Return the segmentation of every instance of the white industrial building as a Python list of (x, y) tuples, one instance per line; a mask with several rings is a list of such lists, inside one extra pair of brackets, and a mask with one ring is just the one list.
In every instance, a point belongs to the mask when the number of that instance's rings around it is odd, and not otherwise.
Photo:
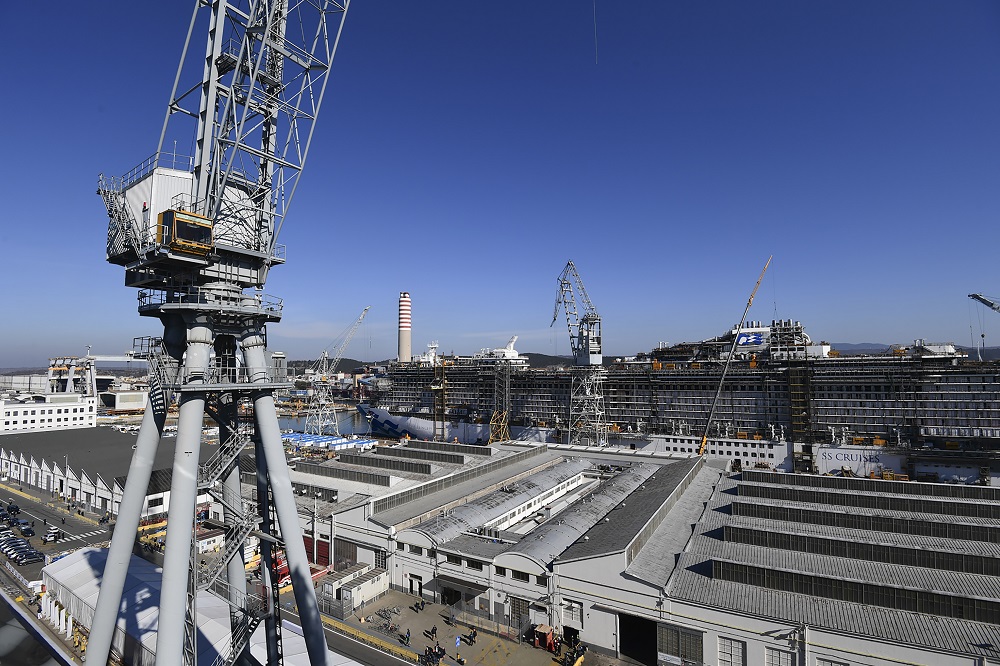
[[(596, 651), (646, 664), (774, 664), (781, 666), (1000, 665), (1000, 490), (993, 487), (875, 480), (748, 470), (732, 475), (700, 458), (615, 449), (509, 443), (490, 447), (411, 441), (368, 451), (339, 451), (335, 460), (302, 458), (290, 469), (309, 559), (336, 572), (328, 587), (346, 613), (391, 588), (452, 606), (463, 620), (500, 635), (515, 637), (531, 624), (550, 624), (569, 637), (576, 635)], [(96, 428), (81, 439), (70, 432), (7, 436), (0, 460), (4, 475), (43, 488), (57, 489), (94, 507), (113, 506), (123, 483), (114, 466), (135, 440), (111, 429)], [(247, 495), (254, 494), (253, 461), (241, 461)], [(154, 473), (150, 490), (169, 490), (168, 468)], [(87, 462), (87, 471), (66, 468), (66, 457)], [(320, 587), (321, 608), (335, 606)], [(162, 446), (165, 464), (169, 466), (170, 446)], [(146, 502), (162, 502), (156, 492)]]
[(614, 450), (512, 444), (484, 447), (413, 441), (320, 463), (298, 463), (292, 473), (307, 539), (326, 540), (332, 568), (345, 569), (362, 563), (386, 572), (393, 588), (451, 605), (467, 620), (500, 635), (517, 635), (532, 623), (553, 625), (567, 636), (577, 635), (594, 650), (645, 664), (763, 664), (785, 666), (983, 665), (1000, 663), (1000, 494), (995, 488), (798, 475), (752, 470), (732, 475), (697, 458)]

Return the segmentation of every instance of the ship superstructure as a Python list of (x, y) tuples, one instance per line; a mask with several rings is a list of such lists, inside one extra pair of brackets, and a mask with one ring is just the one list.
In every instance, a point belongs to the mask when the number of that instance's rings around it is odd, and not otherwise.
[[(919, 339), (908, 347), (892, 347), (878, 355), (840, 356), (826, 343), (812, 341), (800, 321), (777, 320), (767, 323), (752, 321), (739, 331), (733, 362), (725, 380), (710, 436), (748, 442), (795, 442), (799, 467), (805, 469), (817, 445), (838, 445), (993, 449), (1000, 443), (1000, 366), (973, 362), (952, 344), (933, 344)], [(737, 331), (735, 326), (721, 335), (698, 342), (667, 345), (607, 364), (604, 397), (611, 442), (643, 446), (656, 439), (678, 453), (691, 453), (683, 442), (703, 432), (725, 360)], [(389, 434), (419, 436), (418, 422), (434, 418), (433, 384), (435, 373), (447, 380), (448, 402), (445, 411), (449, 437), (472, 443), (478, 440), (494, 399), (493, 363), (478, 355), (470, 357), (435, 356), (425, 362), (393, 365), (370, 406), (376, 409), (375, 425), (386, 425)], [(562, 442), (569, 413), (572, 374), (569, 368), (533, 369), (522, 363), (511, 372), (510, 428), (514, 437)]]

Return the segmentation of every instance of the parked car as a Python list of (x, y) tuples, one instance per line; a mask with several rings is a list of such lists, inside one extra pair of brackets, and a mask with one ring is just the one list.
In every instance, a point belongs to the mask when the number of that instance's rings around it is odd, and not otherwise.
[(21, 566), (38, 562), (44, 561), (44, 555), (43, 555), (37, 551), (31, 551), (14, 559), (16, 565)]
[(28, 537), (35, 536), (35, 530), (29, 526), (20, 526), (19, 530), (21, 535), (24, 537)]

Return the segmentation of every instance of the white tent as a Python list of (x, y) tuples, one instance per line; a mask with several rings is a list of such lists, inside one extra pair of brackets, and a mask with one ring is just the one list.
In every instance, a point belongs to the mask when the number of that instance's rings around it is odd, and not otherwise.
[[(119, 614), (113, 646), (134, 666), (154, 666), (162, 569), (143, 559), (132, 555), (123, 593), (123, 601)], [(44, 567), (41, 575), (48, 596), (59, 602), (76, 621), (87, 627), (91, 626), (107, 555), (106, 549), (89, 548), (79, 550)], [(230, 634), (230, 613), (228, 604), (213, 594), (203, 591), (198, 594), (197, 602), (198, 620), (198, 663), (211, 664), (222, 654), (227, 653)], [(282, 636), (282, 649), (285, 666), (309, 666), (309, 661), (300, 627), (284, 622)], [(251, 654), (259, 663), (266, 663), (266, 650), (264, 628), (262, 623), (251, 638)], [(361, 666), (357, 662), (329, 651), (328, 662), (331, 666)]]

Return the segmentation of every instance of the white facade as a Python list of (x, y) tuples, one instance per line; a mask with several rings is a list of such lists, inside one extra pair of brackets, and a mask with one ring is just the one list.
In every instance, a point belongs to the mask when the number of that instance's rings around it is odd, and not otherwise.
[[(607, 511), (638, 512), (650, 518), (629, 542), (593, 554), (579, 545), (600, 540), (605, 517), (600, 516), (569, 546), (555, 536), (563, 516), (567, 525), (595, 499), (555, 496), (524, 512), (527, 518), (538, 513), (538, 527), (523, 529), (515, 547), (504, 545), (504, 531), (490, 532), (494, 525), (512, 526), (499, 506), (505, 499), (484, 486), (458, 501), (442, 490), (423, 495), (407, 517), (396, 508), (379, 514), (377, 502), (395, 491), (352, 502), (344, 489), (339, 493), (345, 508), (332, 516), (333, 539), (357, 549), (357, 560), (386, 567), (392, 588), (452, 606), (464, 614), (459, 620), (512, 638), (525, 628), (521, 621), (552, 625), (565, 636), (576, 633), (594, 651), (651, 664), (775, 664), (779, 666), (897, 666), (901, 663), (952, 666), (1000, 664), (977, 647), (939, 647), (925, 636), (910, 636), (893, 626), (905, 626), (913, 615), (928, 623), (956, 627), (975, 635), (977, 623), (884, 607), (872, 611), (885, 621), (868, 631), (845, 628), (830, 609), (825, 626), (774, 619), (762, 608), (760, 614), (670, 597), (668, 591), (675, 560), (689, 548), (694, 524), (700, 521), (722, 472), (699, 464), (677, 485), (681, 490), (664, 499), (662, 506), (651, 506), (642, 497), (653, 476), (624, 494), (619, 504)], [(472, 524), (455, 537), (433, 521), (458, 520), (464, 506), (478, 503), (497, 512), (479, 525)], [(823, 596), (796, 595), (802, 604), (812, 604), (814, 613), (828, 605)], [(685, 661), (678, 654), (681, 649), (662, 650), (673, 640), (697, 652)], [(607, 451), (602, 454), (587, 453), (597, 468), (603, 455), (614, 461), (623, 458), (622, 452)], [(983, 624), (984, 643), (1000, 629)], [(746, 593), (769, 594), (767, 589), (745, 584)], [(637, 640), (650, 649), (641, 655), (634, 652)], [(608, 477), (613, 486), (628, 474)], [(553, 488), (534, 489), (538, 499)], [(438, 506), (431, 508), (434, 496), (441, 496)], [(550, 542), (552, 553), (538, 546)], [(680, 465), (684, 461), (655, 461)], [(786, 551), (771, 550), (776, 558)], [(890, 586), (888, 578), (877, 584)]]
[(97, 397), (72, 393), (38, 394), (33, 402), (25, 402), (9, 400), (0, 400), (0, 433), (13, 432), (27, 432), (96, 427), (97, 423)]

